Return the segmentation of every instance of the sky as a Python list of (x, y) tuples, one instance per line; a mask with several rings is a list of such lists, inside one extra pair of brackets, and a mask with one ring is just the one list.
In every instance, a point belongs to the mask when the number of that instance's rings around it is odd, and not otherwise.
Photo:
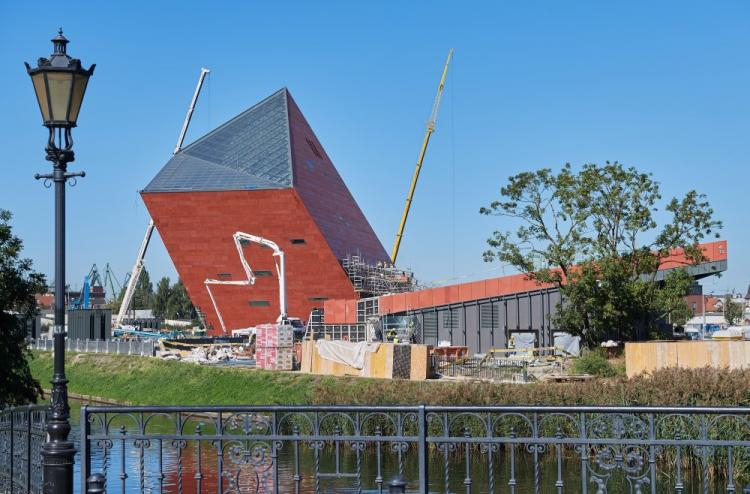
[[(508, 177), (522, 171), (616, 160), (653, 174), (667, 199), (695, 189), (705, 194), (724, 226), (721, 237), (729, 242), (729, 270), (704, 282), (707, 292), (746, 291), (750, 280), (750, 229), (746, 228), (750, 146), (750, 3), (741, 1), (695, 2), (687, 1), (339, 2), (196, 2), (190, 1), (60, 2), (0, 0), (0, 109), (0, 140), (3, 150), (0, 207), (13, 211), (13, 230), (25, 241), (25, 255), (50, 278), (53, 271), (53, 193), (32, 177), (51, 170), (44, 158), (45, 133), (24, 64), (51, 53), (50, 40), (61, 26), (70, 42), (68, 53), (96, 66), (74, 134), (76, 161), (68, 167), (88, 174), (68, 191), (67, 280), (78, 288), (92, 265), (110, 264), (121, 281), (132, 266), (150, 218), (138, 193), (170, 158), (202, 66), (211, 69), (188, 133), (186, 144), (284, 86), (288, 87), (388, 252), (391, 247), (448, 48), (455, 49), (435, 134), (430, 143), (399, 255), (399, 264), (411, 268), (423, 283), (449, 283), (513, 273), (511, 268), (483, 262), (482, 255), (491, 232), (511, 227), (507, 220), (478, 215), (479, 208), (495, 200)], [(157, 233), (145, 258), (152, 280), (177, 273)]]

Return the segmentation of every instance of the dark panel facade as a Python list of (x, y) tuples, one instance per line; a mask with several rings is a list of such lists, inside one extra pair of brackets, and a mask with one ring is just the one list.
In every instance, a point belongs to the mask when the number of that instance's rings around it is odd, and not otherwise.
[(510, 337), (515, 334), (533, 334), (537, 346), (552, 346), (555, 329), (551, 319), (560, 301), (560, 292), (556, 289), (543, 289), (537, 291), (515, 294), (507, 296), (486, 298), (449, 305), (408, 311), (409, 315), (416, 317), (425, 344), (437, 345), (439, 341), (449, 341), (453, 345), (468, 346), (470, 353), (484, 353), (493, 348), (506, 348)]

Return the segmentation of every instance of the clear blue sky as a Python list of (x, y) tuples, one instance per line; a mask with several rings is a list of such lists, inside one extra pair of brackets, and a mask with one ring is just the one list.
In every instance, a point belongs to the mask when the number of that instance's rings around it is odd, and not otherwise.
[[(399, 259), (425, 281), (487, 277), (511, 271), (481, 260), (486, 238), (504, 221), (480, 216), (477, 209), (493, 200), (505, 178), (522, 170), (615, 160), (652, 172), (668, 198), (694, 188), (706, 193), (725, 227), (722, 237), (729, 241), (730, 268), (723, 278), (707, 282), (708, 290), (745, 290), (750, 282), (748, 188), (750, 144), (750, 2), (436, 2), (62, 2), (24, 2), (0, 0), (0, 57), (2, 64), (0, 136), (3, 152), (0, 206), (14, 212), (14, 226), (40, 271), (52, 273), (52, 192), (33, 180), (32, 174), (50, 170), (43, 151), (46, 136), (23, 63), (50, 54), (52, 35), (60, 25), (71, 42), (68, 51), (88, 64), (98, 63), (74, 135), (77, 160), (70, 167), (89, 173), (68, 195), (68, 281), (79, 286), (92, 263), (111, 263), (120, 278), (130, 269), (149, 218), (138, 192), (170, 157), (201, 66), (212, 69), (188, 136), (187, 143), (283, 86), (289, 88), (388, 251), (391, 245), (443, 62), (450, 46), (456, 50), (437, 129), (430, 147)], [(146, 259), (152, 278), (176, 273), (158, 236)]]

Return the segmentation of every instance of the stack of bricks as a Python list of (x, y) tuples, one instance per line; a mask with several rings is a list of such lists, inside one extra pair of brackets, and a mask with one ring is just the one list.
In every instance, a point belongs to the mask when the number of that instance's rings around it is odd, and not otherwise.
[(256, 362), (256, 366), (261, 369), (272, 370), (293, 370), (294, 349), (293, 344), (293, 329), (289, 326), (280, 326), (276, 324), (263, 324), (256, 327), (255, 356)]

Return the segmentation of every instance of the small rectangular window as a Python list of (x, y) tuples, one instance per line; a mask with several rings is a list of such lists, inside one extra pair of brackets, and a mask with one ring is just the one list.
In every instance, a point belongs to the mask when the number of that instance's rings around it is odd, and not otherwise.
[(322, 160), (324, 159), (322, 155), (315, 144), (311, 139), (306, 137), (306, 140), (312, 151), (314, 155), (318, 158)]
[(308, 300), (312, 302), (323, 301), (329, 300), (329, 297), (322, 296), (319, 296), (315, 297), (309, 297)]
[(227, 278), (231, 277), (231, 273), (218, 273), (217, 276), (219, 278)]
[(258, 277), (267, 277), (272, 276), (272, 272), (267, 270), (257, 270), (259, 271), (254, 271), (254, 274)]
[(253, 300), (248, 303), (252, 307), (263, 307), (270, 306), (270, 302), (263, 300)]
[(305, 239), (298, 238), (296, 239), (291, 239), (291, 243), (294, 245), (306, 244), (306, 243)]

